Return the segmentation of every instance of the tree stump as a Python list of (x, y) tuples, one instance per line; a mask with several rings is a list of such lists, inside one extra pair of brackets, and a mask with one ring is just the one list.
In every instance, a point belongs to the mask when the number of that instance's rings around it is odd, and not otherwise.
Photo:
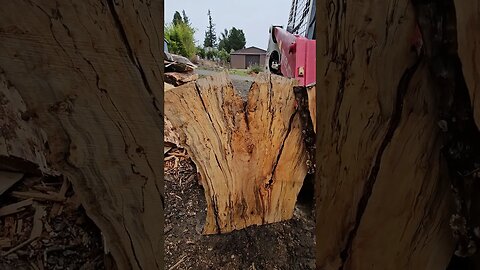
[(307, 172), (305, 148), (302, 140), (299, 116), (296, 112), (293, 88), (295, 81), (277, 76), (262, 74), (256, 77), (248, 95), (248, 101), (244, 102), (235, 90), (226, 73), (220, 74), (180, 86), (165, 93), (165, 115), (173, 125), (180, 138), (180, 144), (188, 150), (200, 173), (208, 207), (206, 222), (202, 233), (207, 234), (226, 233), (253, 225), (257, 225), (286, 220), (292, 217), (297, 196)]

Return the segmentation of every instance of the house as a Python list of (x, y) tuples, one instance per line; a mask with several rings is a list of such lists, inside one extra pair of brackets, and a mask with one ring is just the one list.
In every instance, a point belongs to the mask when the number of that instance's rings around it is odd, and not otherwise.
[(231, 68), (240, 69), (246, 69), (252, 66), (262, 66), (265, 64), (266, 56), (266, 51), (262, 49), (253, 46), (251, 47), (242, 49), (232, 52), (230, 55)]

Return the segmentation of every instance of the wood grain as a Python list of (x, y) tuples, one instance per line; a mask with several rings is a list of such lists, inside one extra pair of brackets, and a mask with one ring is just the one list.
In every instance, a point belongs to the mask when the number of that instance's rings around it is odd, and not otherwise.
[(448, 223), (451, 203), (449, 183), (440, 151), (441, 143), (440, 131), (437, 125), (438, 113), (434, 88), (426, 65), (411, 48), (410, 42), (415, 30), (414, 11), (409, 1), (319, 1), (318, 23), (319, 27), (318, 38), (319, 73), (325, 76), (317, 80), (318, 93), (317, 102), (318, 120), (317, 136), (318, 186), (317, 201), (317, 269), (331, 269), (445, 269), (452, 255), (454, 245)]
[(298, 193), (302, 185), (306, 172), (306, 156), (301, 134), (300, 121), (295, 109), (295, 100), (293, 90), (294, 80), (263, 74), (256, 77), (245, 103), (233, 87), (226, 73), (221, 73), (214, 76), (199, 80), (195, 83), (188, 83), (165, 93), (165, 115), (176, 129), (180, 138), (180, 144), (187, 149), (200, 172), (208, 207), (206, 223), (203, 230), (204, 234), (225, 233), (252, 225), (266, 224), (291, 218)]
[(139, 1), (116, 2), (112, 0), (72, 2), (42, 1), (26, 1), (4, 2), (0, 11), (0, 72), (25, 103), (25, 110), (34, 113), (30, 121), (44, 132), (46, 145), (42, 143), (48, 166), (66, 176), (72, 183), (88, 214), (101, 229), (119, 269), (160, 269), (163, 258), (163, 233), (160, 229), (163, 225), (163, 186), (162, 177), (163, 117), (160, 106), (163, 99), (162, 59), (163, 41), (160, 37), (162, 22), (160, 18), (163, 8), (161, 2)]

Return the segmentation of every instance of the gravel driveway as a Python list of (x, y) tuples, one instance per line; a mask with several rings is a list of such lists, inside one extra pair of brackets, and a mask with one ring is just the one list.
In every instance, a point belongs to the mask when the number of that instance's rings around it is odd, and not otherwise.
[[(239, 93), (242, 98), (246, 99), (248, 95), (249, 90), (253, 81), (254, 81), (254, 76), (245, 76), (233, 74), (229, 74), (229, 76), (235, 88)], [(213, 71), (209, 70), (197, 69), (196, 72), (199, 76), (208, 76), (213, 75), (219, 73), (219, 71)]]

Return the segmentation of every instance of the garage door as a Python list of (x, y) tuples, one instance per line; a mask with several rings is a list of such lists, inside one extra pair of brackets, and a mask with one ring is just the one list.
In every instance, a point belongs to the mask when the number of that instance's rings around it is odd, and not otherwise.
[(258, 66), (260, 63), (260, 55), (246, 55), (246, 68), (250, 68), (248, 67), (256, 65)]

